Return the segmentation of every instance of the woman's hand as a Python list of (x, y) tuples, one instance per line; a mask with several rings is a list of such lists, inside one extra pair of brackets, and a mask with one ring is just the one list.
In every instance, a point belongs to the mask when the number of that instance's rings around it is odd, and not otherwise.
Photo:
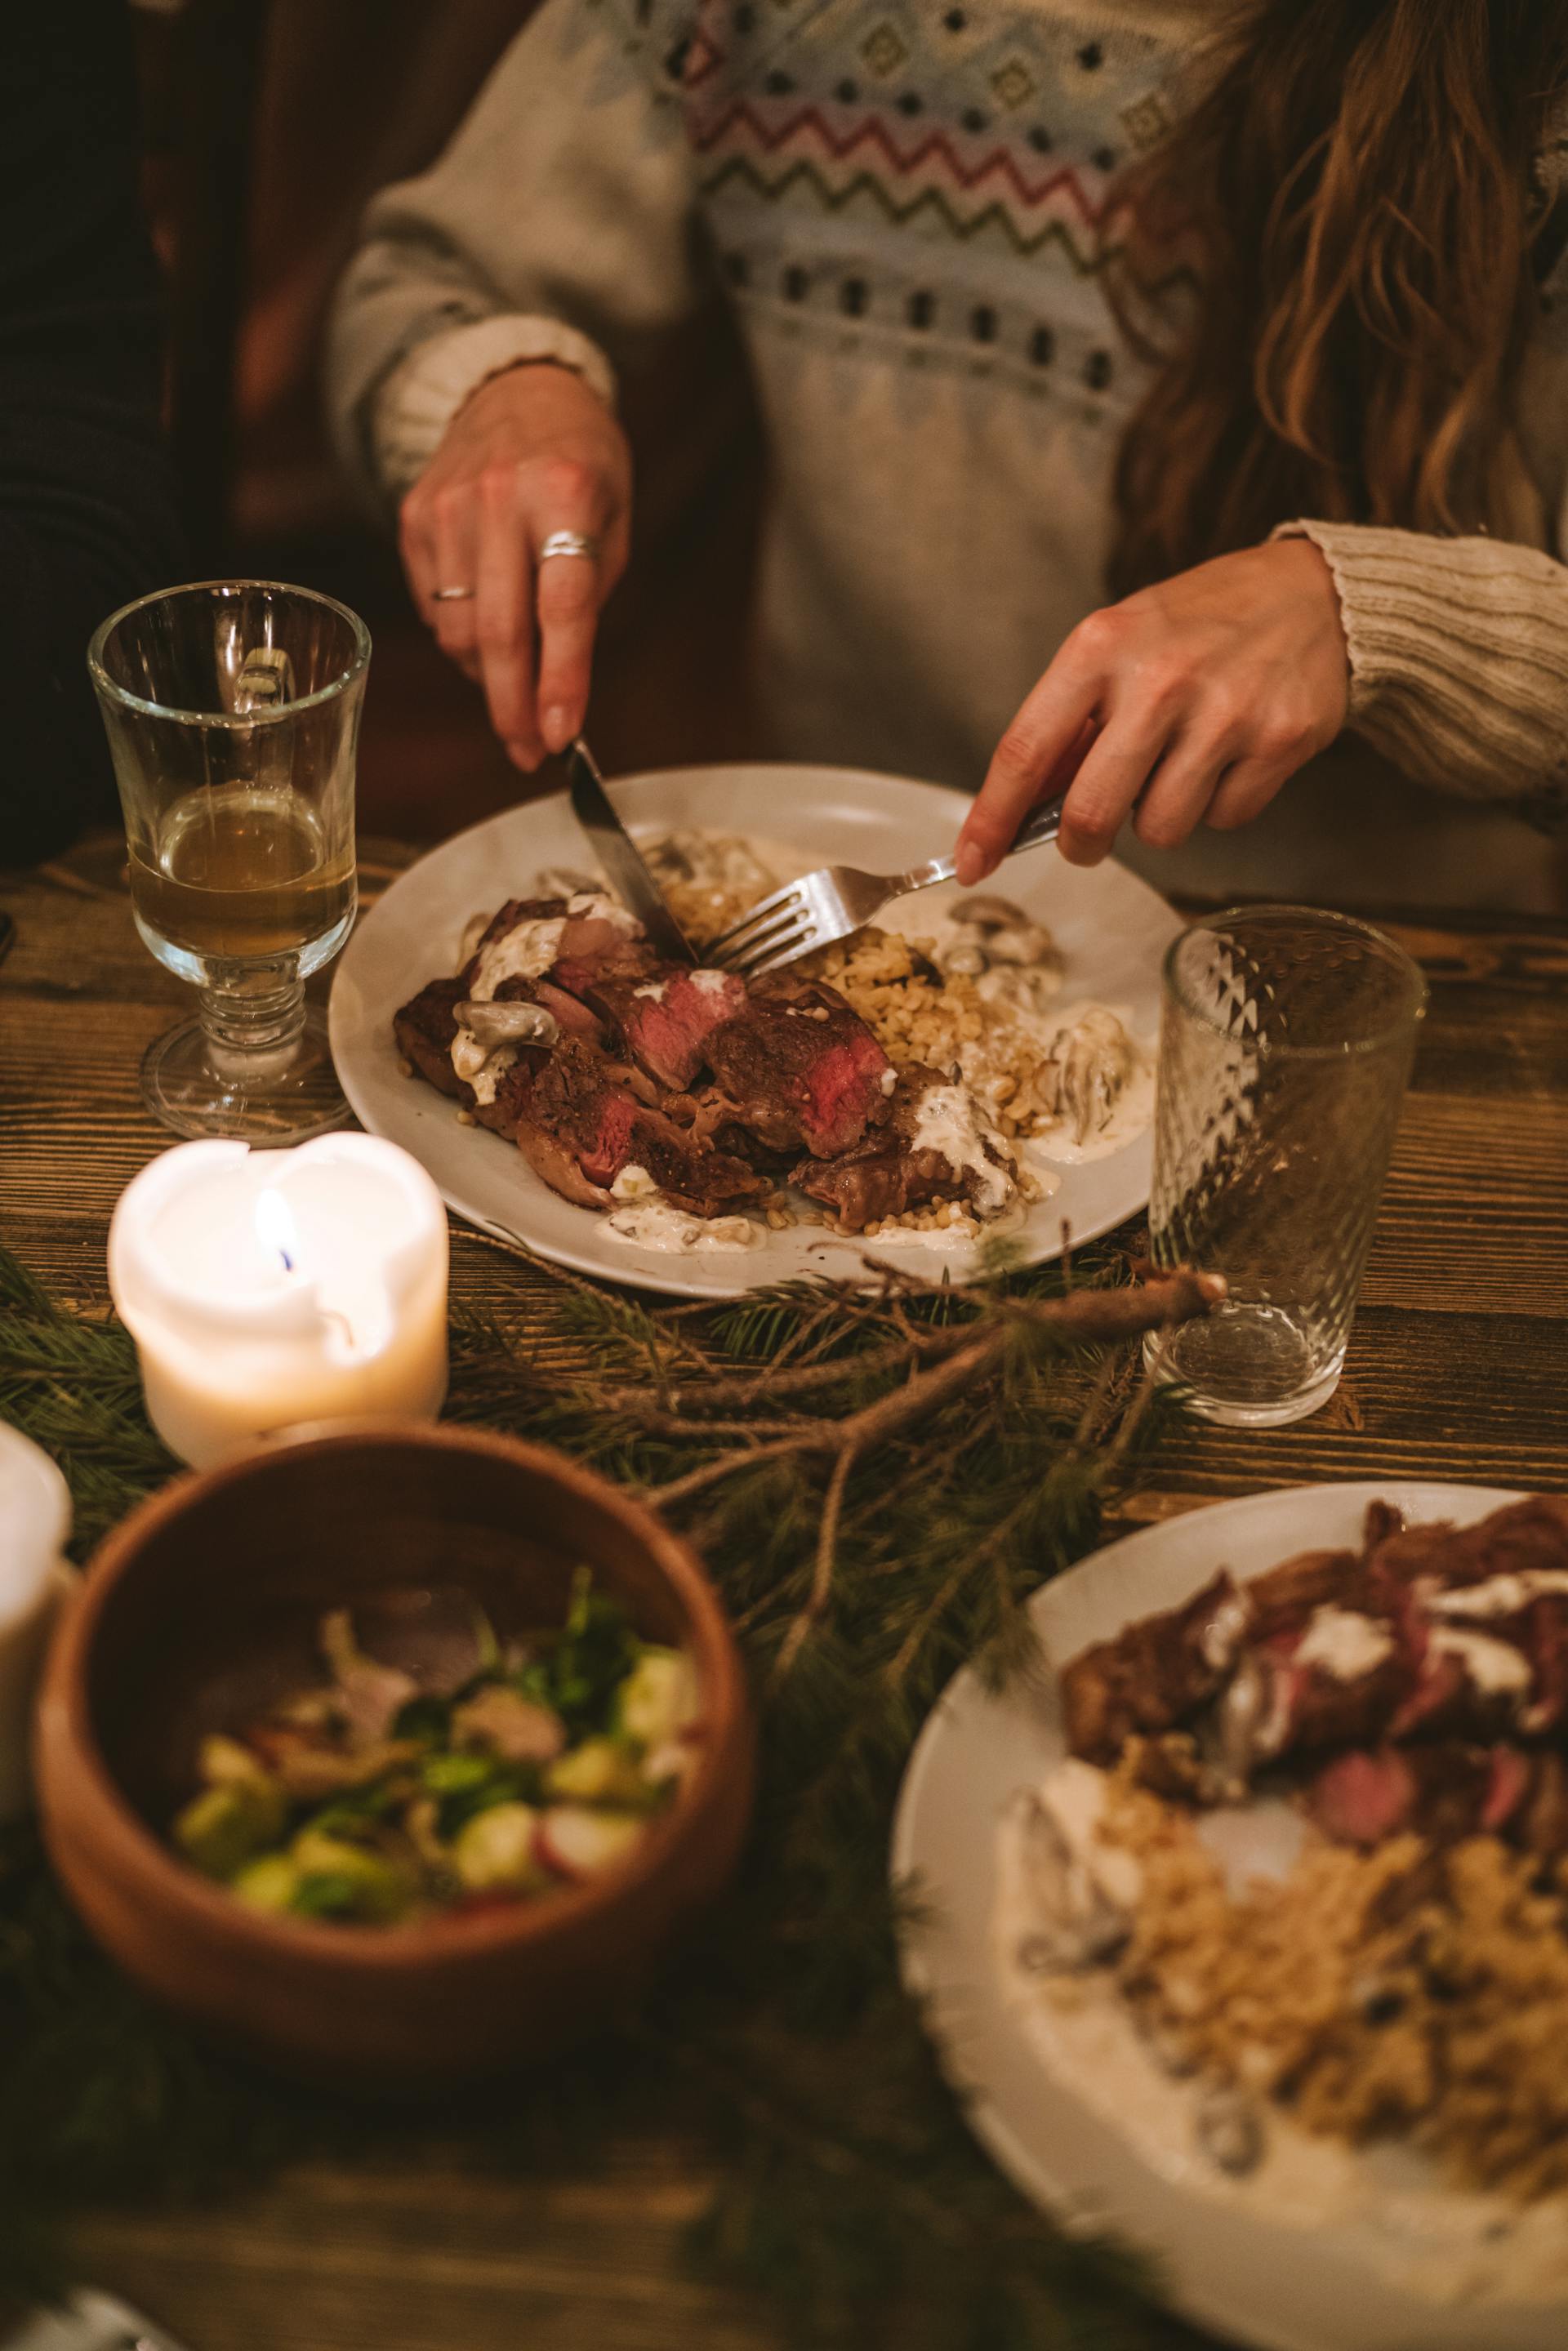
[(1032, 806), (1068, 786), (1059, 845), (1069, 862), (1090, 866), (1105, 857), (1130, 810), (1139, 839), (1156, 848), (1177, 847), (1202, 820), (1220, 830), (1243, 825), (1260, 813), (1293, 772), (1336, 737), (1347, 717), (1350, 665), (1336, 592), (1327, 563), (1310, 540), (1282, 539), (1214, 559), (1090, 615), (1067, 639), (1003, 737), (957, 843), (957, 877), (967, 887), (995, 869)]
[[(530, 772), (546, 754), (569, 745), (583, 724), (599, 610), (625, 567), (629, 544), (631, 461), (625, 437), (602, 400), (569, 370), (545, 361), (518, 366), (485, 382), (457, 412), (424, 473), (402, 504), (399, 540), (418, 607), (448, 654), (485, 688), (493, 724), (516, 765)], [(559, 530), (597, 540), (597, 558), (559, 554), (538, 563), (538, 549)], [(472, 599), (434, 601), (434, 589), (473, 587)]]

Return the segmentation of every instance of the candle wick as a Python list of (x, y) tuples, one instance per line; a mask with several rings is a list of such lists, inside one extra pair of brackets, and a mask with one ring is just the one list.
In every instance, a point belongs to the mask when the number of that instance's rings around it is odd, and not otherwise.
[(278, 1253), (281, 1259), (286, 1272), (291, 1274), (295, 1270), (295, 1260), (286, 1249), (279, 1249)]

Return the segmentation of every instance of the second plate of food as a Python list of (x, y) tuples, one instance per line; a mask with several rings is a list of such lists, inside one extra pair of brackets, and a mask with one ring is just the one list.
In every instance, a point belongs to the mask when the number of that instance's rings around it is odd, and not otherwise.
[[(572, 1268), (634, 1286), (689, 1296), (729, 1296), (800, 1276), (849, 1274), (879, 1259), (929, 1279), (974, 1271), (986, 1239), (1005, 1235), (1030, 1262), (1109, 1230), (1147, 1204), (1161, 961), (1179, 919), (1148, 886), (1113, 862), (1082, 872), (1045, 847), (1011, 861), (978, 893), (942, 885), (890, 907), (877, 929), (812, 966), (809, 992), (762, 1005), (776, 1039), (791, 1040), (790, 1021), (820, 1019), (824, 1048), (849, 1040), (849, 1062), (885, 1063), (862, 1133), (825, 1059), (821, 1073), (748, 1036), (685, 1079), (659, 1061), (664, 1010), (660, 973), (616, 975), (617, 951), (589, 898), (605, 888), (564, 793), (507, 811), (448, 841), (398, 880), (362, 920), (340, 964), (331, 998), (331, 1044), (345, 1092), (364, 1126), (412, 1150), (460, 1216)], [(950, 849), (968, 800), (937, 786), (849, 769), (750, 765), (660, 771), (613, 780), (611, 791), (697, 947), (772, 886), (828, 862), (893, 872)], [(394, 1016), (434, 982), (449, 982), (438, 1010), (457, 1034), (472, 995), (545, 996), (558, 1011), (579, 1003), (555, 987), (563, 974), (591, 1008), (584, 1027), (595, 1113), (585, 1142), (576, 1037), (568, 1040), (576, 1095), (551, 1107), (548, 1137), (527, 1119), (523, 1144), (473, 1123), (472, 1099), (420, 1081), (393, 1031)], [(719, 1155), (743, 1196), (679, 1207), (647, 1182), (642, 1143), (605, 1158), (614, 1119), (666, 1137), (678, 1196), (682, 1152), (700, 1147), (705, 1178)], [(528, 980), (537, 936), (498, 930), (486, 977), (476, 944), (507, 901), (570, 903), (579, 898), (587, 924), (555, 944), (559, 959)], [(459, 1047), (476, 1063), (509, 1016), (490, 1010)], [(602, 1054), (640, 1091), (632, 1101)]]
[(1195, 1511), (1110, 1545), (1042, 1589), (1030, 1608), (1046, 1656), (1037, 1682), (994, 1693), (968, 1668), (947, 1687), (917, 1743), (899, 1801), (892, 1865), (919, 1892), (904, 1965), (973, 2127), (1014, 2182), (1067, 2226), (1124, 2239), (1154, 2262), (1171, 2303), (1205, 2325), (1268, 2351), (1553, 2351), (1568, 2338), (1568, 1905), (1561, 1872), (1568, 1829), (1562, 1642), (1568, 1630), (1568, 1505), (1460, 1485), (1392, 1482), (1289, 1489)]

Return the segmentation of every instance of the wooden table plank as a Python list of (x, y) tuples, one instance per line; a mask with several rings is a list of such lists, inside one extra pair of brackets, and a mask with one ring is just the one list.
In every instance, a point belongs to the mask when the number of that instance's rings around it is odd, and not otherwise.
[[(1405, 912), (1387, 923), (1429, 973), (1431, 1004), (1341, 1390), (1328, 1409), (1291, 1429), (1246, 1433), (1195, 1426), (1174, 1439), (1126, 1520), (1143, 1522), (1237, 1493), (1327, 1478), (1442, 1477), (1568, 1491), (1568, 1390), (1563, 1344), (1568, 1279), (1568, 923)], [(672, 2139), (616, 2148), (595, 2174), (517, 2183), (472, 2172), (455, 2146), (399, 2142), (383, 2161), (305, 2165), (215, 2211), (95, 2216), (76, 2231), (82, 2272), (141, 2302), (201, 2351), (761, 2351), (766, 2314), (681, 2273), (678, 2241), (706, 2185), (689, 2151)], [(169, 1140), (141, 1110), (140, 1053), (190, 998), (140, 947), (120, 880), (122, 847), (94, 843), (40, 877), (0, 877), (0, 902), (19, 925), (15, 950), (0, 967), (0, 1233), (57, 1292), (96, 1312), (107, 1305), (103, 1248), (110, 1212), (127, 1179)], [(540, 1276), (454, 1229), (454, 1296), (523, 1312)], [(372, 885), (401, 868), (407, 852), (367, 844), (367, 879)]]

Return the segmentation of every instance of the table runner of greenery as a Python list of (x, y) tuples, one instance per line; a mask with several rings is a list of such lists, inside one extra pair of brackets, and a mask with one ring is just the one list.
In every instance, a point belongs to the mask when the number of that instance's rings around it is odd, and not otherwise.
[[(689, 2252), (706, 2271), (756, 2288), (760, 2310), (813, 2346), (900, 2342), (917, 2351), (1146, 2351), (1189, 2339), (1142, 2300), (1137, 2267), (1113, 2247), (1063, 2238), (1019, 2199), (976, 2148), (899, 1981), (886, 1852), (892, 1802), (915, 1731), (951, 1671), (977, 1655), (999, 1676), (1028, 1654), (1022, 1599), (1089, 1547), (1170, 1416), (1137, 1377), (1134, 1332), (1197, 1303), (1193, 1288), (1137, 1289), (1124, 1254), (1102, 1246), (1075, 1264), (936, 1290), (908, 1280), (784, 1290), (726, 1308), (652, 1307), (567, 1275), (529, 1285), (528, 1318), (454, 1313), (451, 1416), (552, 1442), (662, 1503), (703, 1548), (747, 1651), (762, 1726), (758, 1824), (737, 1882), (639, 2015), (616, 2020), (598, 2045), (440, 2122), (444, 2159), (538, 2174), (645, 2130), (680, 2136), (718, 2185)], [(0, 1869), (0, 2294), (57, 2278), (63, 2224), (88, 2206), (210, 2197), (291, 2156), (420, 2139), (429, 2124), (371, 2115), (258, 2079), (199, 2047), (107, 1968), (75, 1924), (26, 1831)], [(63, 1311), (0, 1250), (0, 1412), (60, 1459), (76, 1498), (78, 1556), (173, 1467), (144, 1420), (130, 1338), (117, 1322)]]

